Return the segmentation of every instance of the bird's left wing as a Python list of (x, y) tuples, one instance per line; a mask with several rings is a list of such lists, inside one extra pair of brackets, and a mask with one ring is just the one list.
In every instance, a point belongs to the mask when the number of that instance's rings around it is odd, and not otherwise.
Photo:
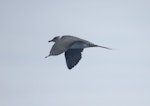
[(80, 60), (82, 56), (81, 53), (83, 50), (84, 49), (69, 49), (65, 52), (65, 56), (67, 67), (70, 69), (72, 69)]

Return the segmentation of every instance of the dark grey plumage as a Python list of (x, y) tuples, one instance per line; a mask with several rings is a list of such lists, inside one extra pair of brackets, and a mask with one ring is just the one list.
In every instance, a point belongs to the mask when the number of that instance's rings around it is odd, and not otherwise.
[(68, 68), (70, 69), (74, 67), (80, 60), (82, 56), (81, 51), (82, 53), (83, 49), (70, 49), (65, 52), (66, 63)]
[(52, 40), (48, 41), (51, 42), (55, 42), (55, 43), (51, 49), (51, 50), (48, 56), (44, 57), (46, 58), (50, 56), (55, 56), (65, 52), (65, 56), (66, 62), (68, 69), (72, 69), (80, 60), (82, 56), (81, 52), (82, 52), (84, 48), (93, 47), (99, 47), (111, 50), (110, 48), (102, 46), (96, 45), (88, 41), (81, 39), (80, 38), (68, 35), (66, 35), (61, 37), (59, 36), (54, 37)]

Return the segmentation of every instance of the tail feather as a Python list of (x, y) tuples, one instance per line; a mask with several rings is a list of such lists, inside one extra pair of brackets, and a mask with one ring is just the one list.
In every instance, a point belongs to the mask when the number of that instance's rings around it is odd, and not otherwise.
[(101, 46), (97, 45), (97, 47), (106, 48), (104, 49), (112, 50), (112, 48), (104, 47), (106, 46)]
[(98, 47), (110, 50), (112, 50), (112, 48), (110, 48), (103, 46), (96, 45), (91, 43), (89, 46), (92, 47)]

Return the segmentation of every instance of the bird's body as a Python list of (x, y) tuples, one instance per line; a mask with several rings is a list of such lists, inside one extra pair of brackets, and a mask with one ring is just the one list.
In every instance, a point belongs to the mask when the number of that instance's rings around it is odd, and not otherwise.
[(65, 52), (66, 63), (68, 68), (71, 69), (80, 61), (81, 57), (81, 52), (82, 52), (84, 48), (93, 47), (99, 47), (107, 49), (111, 49), (103, 46), (99, 46), (94, 44), (90, 42), (77, 37), (72, 36), (68, 35), (65, 35), (61, 37), (59, 36), (54, 37), (53, 39), (48, 42), (53, 42), (51, 41), (55, 42), (55, 43), (51, 49), (51, 50), (48, 56), (46, 56), (46, 58), (50, 56), (55, 56)]

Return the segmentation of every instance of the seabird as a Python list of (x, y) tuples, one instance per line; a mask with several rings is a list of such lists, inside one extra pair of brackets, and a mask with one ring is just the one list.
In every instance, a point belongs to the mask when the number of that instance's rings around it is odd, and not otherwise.
[(68, 69), (72, 69), (80, 60), (82, 56), (81, 57), (81, 52), (82, 52), (84, 48), (93, 47), (99, 47), (111, 50), (111, 48), (106, 47), (93, 44), (93, 43), (88, 41), (74, 36), (68, 35), (63, 35), (65, 36), (60, 37), (62, 36), (57, 36), (52, 39), (53, 40), (47, 41), (50, 42), (55, 42), (55, 43), (52, 47), (48, 56), (44, 57), (46, 58), (50, 56), (55, 56), (60, 55), (60, 54), (65, 52), (65, 56), (66, 62)]

